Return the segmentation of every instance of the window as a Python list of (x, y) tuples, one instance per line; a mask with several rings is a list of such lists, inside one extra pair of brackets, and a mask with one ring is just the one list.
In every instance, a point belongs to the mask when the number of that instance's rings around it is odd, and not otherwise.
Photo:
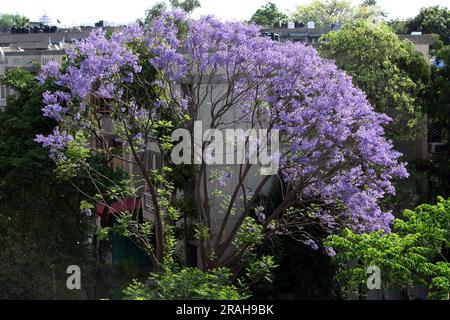
[(0, 85), (0, 111), (1, 111), (4, 109), (2, 108), (6, 106), (6, 86), (2, 85)]
[(6, 86), (2, 85), (0, 85), (0, 100), (2, 99), (6, 99)]

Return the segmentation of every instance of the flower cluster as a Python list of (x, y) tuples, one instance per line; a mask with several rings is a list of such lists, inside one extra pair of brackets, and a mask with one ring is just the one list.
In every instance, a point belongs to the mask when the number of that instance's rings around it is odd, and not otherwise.
[[(77, 42), (75, 46), (68, 49), (67, 54), (67, 61), (62, 67), (54, 62), (50, 62), (43, 67), (38, 79), (42, 85), (47, 81), (51, 81), (61, 89), (54, 92), (46, 91), (43, 95), (44, 106), (42, 110), (44, 115), (57, 121), (60, 127), (66, 127), (70, 129), (76, 126), (85, 126), (86, 124), (80, 121), (91, 96), (96, 96), (103, 99), (108, 99), (122, 95), (121, 84), (133, 82), (133, 74), (140, 73), (139, 56), (129, 48), (129, 44), (143, 36), (143, 30), (138, 25), (132, 25), (108, 38), (106, 31), (101, 29), (96, 29), (85, 39)], [(69, 139), (59, 133), (59, 128), (56, 128), (54, 133), (46, 137), (39, 135), (35, 140), (50, 148), (51, 157), (56, 157), (57, 153), (64, 149)]]
[(73, 141), (73, 136), (69, 135), (64, 131), (60, 132), (59, 127), (56, 127), (53, 132), (53, 133), (47, 136), (37, 135), (34, 141), (43, 145), (43, 147), (49, 148), (50, 156), (51, 158), (55, 159), (59, 156), (59, 151), (66, 146), (68, 142)]

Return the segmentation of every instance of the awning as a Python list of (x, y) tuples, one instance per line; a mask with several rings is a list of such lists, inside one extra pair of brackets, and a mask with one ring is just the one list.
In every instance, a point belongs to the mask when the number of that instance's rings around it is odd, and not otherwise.
[(142, 208), (142, 203), (141, 198), (128, 198), (108, 205), (101, 202), (97, 202), (96, 207), (97, 213), (99, 217), (103, 217), (105, 214), (105, 222), (109, 225), (109, 219), (110, 215), (114, 213), (114, 214), (124, 212), (134, 212)]

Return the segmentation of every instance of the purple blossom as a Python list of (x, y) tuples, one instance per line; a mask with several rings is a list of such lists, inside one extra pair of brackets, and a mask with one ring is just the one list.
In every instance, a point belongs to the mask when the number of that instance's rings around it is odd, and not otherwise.
[(87, 217), (91, 217), (92, 215), (92, 210), (88, 208), (84, 209), (83, 209), (81, 213)]
[(60, 132), (58, 127), (56, 127), (53, 132), (53, 133), (46, 136), (41, 135), (37, 135), (34, 141), (38, 143), (42, 144), (42, 146), (49, 149), (50, 157), (54, 159), (58, 158), (58, 153), (66, 147), (68, 142), (73, 141), (73, 136), (67, 135), (65, 131)]
[(59, 122), (62, 120), (62, 115), (66, 110), (66, 109), (58, 104), (49, 104), (42, 108), (43, 114), (45, 116), (54, 119)]
[(59, 70), (60, 66), (57, 62), (51, 61), (44, 65), (39, 76), (38, 77), (39, 82), (42, 84), (49, 78), (55, 78), (59, 76), (60, 75)]
[(326, 254), (330, 257), (332, 257), (336, 256), (336, 253), (334, 249), (330, 247), (329, 247), (325, 248), (325, 250)]
[[(314, 48), (298, 43), (278, 43), (260, 36), (258, 27), (237, 22), (221, 22), (210, 16), (191, 21), (183, 12), (164, 12), (146, 31), (134, 24), (109, 38), (103, 29), (94, 30), (87, 39), (77, 42), (68, 52), (68, 68), (62, 72), (55, 63), (44, 66), (40, 81), (52, 78), (61, 90), (44, 93), (44, 114), (61, 122), (59, 127), (70, 130), (82, 127), (82, 114), (89, 111), (88, 97), (93, 93), (102, 98), (115, 100), (119, 119), (136, 119), (156, 114), (161, 109), (171, 109), (174, 113), (190, 111), (188, 107), (201, 97), (191, 96), (182, 90), (180, 82), (190, 78), (196, 85), (212, 74), (224, 80), (236, 99), (233, 106), (237, 116), (250, 123), (255, 112), (282, 132), (283, 155), (277, 154), (284, 181), (293, 186), (306, 181), (305, 186), (297, 191), (299, 198), (317, 197), (331, 207), (337, 204), (342, 209), (338, 212), (323, 210), (317, 212), (318, 220), (331, 231), (343, 225), (357, 232), (388, 231), (394, 215), (382, 210), (379, 203), (386, 195), (395, 193), (392, 179), (408, 177), (404, 163), (398, 162), (401, 154), (393, 150), (393, 144), (385, 138), (383, 126), (392, 121), (386, 116), (375, 112), (362, 91), (354, 86), (350, 77), (338, 69), (333, 62), (320, 58)], [(172, 94), (170, 98), (141, 104), (125, 95), (141, 71), (144, 62), (156, 69), (159, 79), (150, 84)], [(38, 141), (55, 153), (63, 148), (70, 136), (60, 134), (57, 127), (53, 135), (36, 137)], [(231, 174), (222, 174), (217, 183), (223, 187), (231, 178)], [(255, 101), (267, 106), (256, 110)], [(187, 34), (179, 29), (180, 25), (188, 26)], [(266, 217), (261, 213), (257, 221), (265, 221)], [(309, 242), (313, 248), (318, 245)], [(208, 115), (215, 110), (207, 110)]]
[(260, 223), (264, 223), (266, 219), (266, 215), (264, 214), (265, 208), (263, 206), (259, 206), (255, 208), (255, 214), (258, 222)]
[(222, 172), (222, 173), (218, 179), (217, 182), (218, 185), (222, 187), (225, 187), (229, 181), (232, 177), (232, 173), (228, 171), (224, 171), (226, 172)]
[(311, 248), (312, 250), (317, 251), (319, 248), (315, 241), (311, 239), (307, 239), (309, 240), (305, 241), (305, 244)]

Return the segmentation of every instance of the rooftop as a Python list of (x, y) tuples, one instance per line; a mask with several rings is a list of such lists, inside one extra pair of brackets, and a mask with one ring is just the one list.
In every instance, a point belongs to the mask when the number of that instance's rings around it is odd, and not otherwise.
[[(261, 33), (272, 33), (279, 34), (282, 39), (286, 40), (286, 39), (307, 37), (312, 38), (317, 38), (330, 32), (339, 29), (329, 26), (331, 27), (324, 27), (310, 28), (306, 27), (296, 28), (279, 28), (261, 29)], [(432, 45), (434, 42), (432, 34), (403, 34), (398, 36), (401, 40), (408, 40), (417, 45)]]
[[(24, 44), (43, 43), (47, 43), (72, 42), (76, 40), (80, 40), (86, 38), (95, 27), (84, 27), (82, 28), (66, 29), (62, 29), (52, 33), (26, 33), (14, 34), (10, 32), (0, 32), (0, 46), (7, 46), (14, 45), (18, 47), (21, 43), (23, 47)], [(118, 27), (106, 27), (105, 30), (110, 31), (115, 31), (121, 29)]]

